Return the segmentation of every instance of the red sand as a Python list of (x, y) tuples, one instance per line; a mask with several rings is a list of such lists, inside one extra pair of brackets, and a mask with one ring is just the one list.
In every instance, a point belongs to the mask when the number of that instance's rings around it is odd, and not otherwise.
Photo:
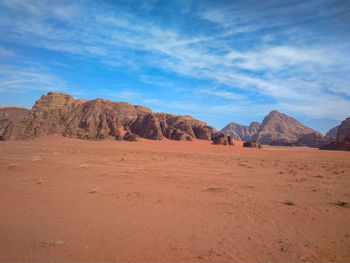
[[(0, 262), (85, 262), (209, 262), (269, 262), (346, 262), (350, 262), (350, 205), (341, 206), (333, 204), (339, 200), (350, 201), (350, 152), (320, 151), (316, 149), (293, 147), (265, 147), (261, 150), (236, 147), (215, 146), (206, 141), (184, 142), (142, 140), (138, 142), (125, 142), (109, 141), (95, 142), (65, 138), (57, 136), (46, 136), (33, 141), (0, 143)], [(294, 205), (283, 204), (287, 200), (293, 201)]]

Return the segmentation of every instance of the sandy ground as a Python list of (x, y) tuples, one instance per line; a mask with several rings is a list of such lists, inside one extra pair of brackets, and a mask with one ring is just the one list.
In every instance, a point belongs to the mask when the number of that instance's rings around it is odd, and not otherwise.
[(293, 147), (266, 147), (260, 150), (240, 147), (215, 146), (206, 141), (184, 142), (143, 140), (138, 142), (122, 142), (112, 141), (94, 142), (53, 136), (41, 137), (33, 141), (0, 143), (0, 262), (7, 262), (174, 262), (334, 262), (350, 262), (350, 205), (341, 206), (340, 201), (350, 201), (350, 152), (320, 151), (316, 149)]

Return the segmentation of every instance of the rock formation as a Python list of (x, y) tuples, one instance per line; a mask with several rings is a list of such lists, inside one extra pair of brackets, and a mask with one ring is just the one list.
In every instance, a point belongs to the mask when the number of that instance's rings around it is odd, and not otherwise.
[(346, 119), (339, 125), (339, 127), (337, 133), (336, 141), (334, 141), (326, 145), (321, 146), (320, 149), (323, 150), (345, 150), (350, 151), (350, 117)]
[(249, 126), (242, 125), (232, 122), (219, 131), (225, 134), (230, 136), (231, 138), (235, 140), (246, 141), (252, 140), (252, 138), (256, 135), (259, 130), (261, 126), (261, 123), (255, 122), (251, 122)]
[(0, 105), (0, 121), (5, 119), (10, 120), (23, 120), (25, 116), (29, 113), (29, 109), (23, 107), (11, 106), (1, 107)]
[(212, 140), (216, 144), (222, 144), (227, 145), (232, 144), (230, 138), (223, 134), (218, 133), (214, 128), (190, 116), (184, 116), (162, 113), (154, 113), (148, 108), (137, 105), (135, 106), (125, 102), (116, 102), (102, 99), (88, 100), (74, 99), (71, 95), (60, 93), (49, 92), (47, 95), (43, 95), (35, 104), (32, 109), (25, 114), (24, 118), (0, 120), (0, 140), (23, 140), (43, 135), (52, 134), (61, 134), (65, 136), (86, 139), (96, 140), (110, 138), (121, 140), (135, 141), (139, 137), (156, 140), (164, 138), (176, 140), (190, 140), (195, 139)]
[(335, 140), (337, 136), (338, 129), (340, 125), (337, 126), (331, 129), (326, 133), (325, 137), (328, 138), (333, 139)]
[(258, 149), (262, 148), (261, 144), (259, 142), (255, 141), (251, 141), (243, 143), (243, 147), (254, 148), (258, 148)]
[(330, 139), (325, 138), (322, 134), (304, 125), (295, 119), (277, 111), (271, 111), (264, 119), (262, 123), (253, 122), (250, 126), (244, 126), (233, 123), (230, 124), (220, 131), (226, 134), (244, 141), (256, 140), (262, 144), (266, 144), (290, 146), (296, 146), (305, 145), (311, 147), (319, 147), (330, 142)]
[(213, 144), (228, 145), (234, 145), (232, 141), (232, 138), (229, 136), (224, 135), (226, 134), (220, 133), (214, 133), (212, 136), (212, 138)]

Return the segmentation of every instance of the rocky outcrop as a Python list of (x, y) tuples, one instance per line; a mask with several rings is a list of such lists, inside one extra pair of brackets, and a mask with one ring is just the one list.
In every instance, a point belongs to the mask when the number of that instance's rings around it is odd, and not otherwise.
[(262, 148), (261, 144), (259, 142), (255, 141), (251, 141), (243, 143), (243, 147), (254, 148), (258, 148), (258, 149)]
[[(175, 140), (186, 140), (190, 141), (194, 139), (214, 140), (216, 144), (217, 131), (212, 127), (190, 116), (184, 116), (162, 113), (154, 113), (149, 109), (140, 105), (135, 106), (125, 102), (116, 102), (102, 99), (88, 100), (75, 99), (70, 95), (62, 93), (58, 93), (50, 92), (39, 99), (23, 119), (13, 120), (5, 119), (0, 121), (0, 140), (23, 140), (47, 134), (59, 134), (70, 137), (94, 140), (110, 138), (121, 140), (135, 141), (139, 137), (156, 140), (164, 138)], [(219, 144), (230, 144), (227, 136), (222, 134), (222, 139)]]
[(23, 107), (11, 106), (8, 106), (4, 107), (0, 107), (0, 121), (3, 120), (7, 119), (8, 120), (23, 120), (25, 116), (29, 113), (29, 109)]
[(146, 114), (139, 114), (136, 120), (132, 122), (129, 126), (130, 131), (144, 138), (156, 140), (159, 140), (165, 137), (166, 138), (174, 140), (183, 140), (192, 141), (193, 139), (212, 140), (214, 144), (233, 145), (231, 139), (227, 136), (221, 133), (216, 132), (214, 128), (201, 121), (195, 119), (189, 115), (181, 116), (172, 114), (160, 113), (148, 113)]
[(222, 133), (214, 133), (212, 136), (212, 138), (213, 144), (226, 145), (234, 145), (232, 141), (232, 139), (231, 137), (226, 135)]
[(232, 122), (226, 126), (221, 130), (219, 131), (229, 136), (234, 140), (247, 141), (251, 140), (258, 132), (261, 126), (261, 123), (255, 122), (251, 122), (249, 126), (242, 125)]
[(320, 149), (323, 150), (343, 150), (350, 151), (350, 118), (348, 118), (344, 120), (339, 126), (337, 133), (336, 141), (334, 141), (326, 145), (321, 146)]
[(340, 125), (337, 126), (331, 129), (326, 133), (325, 137), (328, 138), (336, 140), (334, 139), (336, 139), (338, 130)]

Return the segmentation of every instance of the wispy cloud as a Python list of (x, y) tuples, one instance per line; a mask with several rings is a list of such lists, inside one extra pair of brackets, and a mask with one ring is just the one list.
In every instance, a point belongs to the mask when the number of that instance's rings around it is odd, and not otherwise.
[(33, 68), (11, 68), (0, 66), (0, 93), (8, 92), (15, 93), (22, 93), (27, 92), (31, 90), (42, 91), (46, 92), (49, 91), (65, 91), (66, 87), (65, 82), (60, 79), (56, 76), (50, 73), (46, 72), (41, 68), (40, 70)]
[(208, 95), (212, 95), (219, 98), (229, 100), (246, 100), (247, 98), (247, 97), (241, 94), (238, 94), (234, 92), (230, 91), (222, 90), (218, 88), (203, 88), (199, 90), (199, 92)]

